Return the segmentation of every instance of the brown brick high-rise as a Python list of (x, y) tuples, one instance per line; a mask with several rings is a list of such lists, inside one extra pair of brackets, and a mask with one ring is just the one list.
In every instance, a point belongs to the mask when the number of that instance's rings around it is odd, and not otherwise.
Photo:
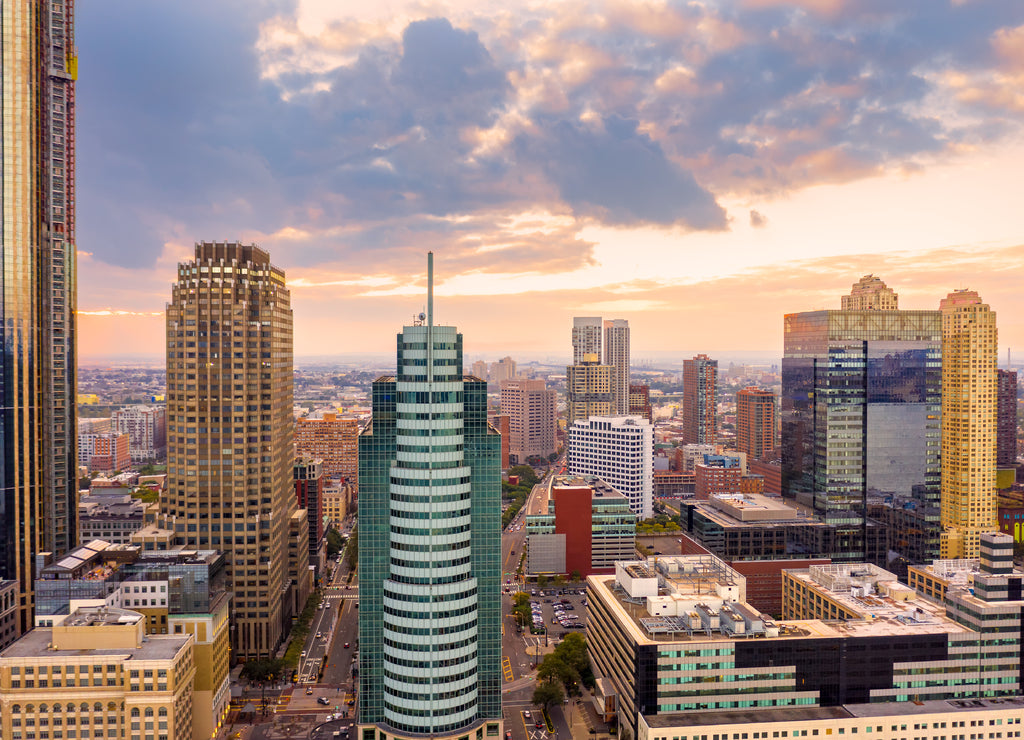
[(748, 461), (771, 457), (775, 447), (775, 398), (771, 391), (748, 386), (737, 393), (737, 450), (746, 453)]
[(996, 463), (998, 468), (1011, 468), (1015, 465), (1017, 454), (1017, 371), (997, 369), (997, 458)]
[(701, 354), (684, 361), (683, 382), (683, 444), (715, 444), (717, 440), (717, 360), (710, 359), (707, 355)]
[(289, 551), (306, 559), (308, 542), (288, 542), (289, 523), (297, 511), (293, 482), (293, 423), (292, 309), (283, 271), (270, 263), (267, 252), (249, 244), (198, 242), (194, 261), (180, 264), (167, 311), (167, 389), (168, 487), (161, 501), (160, 525), (174, 532), (174, 544), (226, 552), (228, 584), (231, 592), (233, 658), (245, 660), (271, 656), (283, 637), (283, 624), (290, 618), (291, 588)]

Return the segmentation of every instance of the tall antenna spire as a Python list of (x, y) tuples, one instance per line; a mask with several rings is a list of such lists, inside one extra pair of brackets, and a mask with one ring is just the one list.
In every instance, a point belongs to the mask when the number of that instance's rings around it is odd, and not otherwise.
[(428, 253), (427, 278), (427, 312), (428, 326), (433, 326), (433, 254), (432, 251)]

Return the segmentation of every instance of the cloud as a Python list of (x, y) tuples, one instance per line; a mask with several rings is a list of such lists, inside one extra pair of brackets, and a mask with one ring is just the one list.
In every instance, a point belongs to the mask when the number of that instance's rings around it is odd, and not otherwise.
[(762, 228), (766, 226), (769, 219), (757, 210), (750, 210), (749, 217), (750, 226), (754, 228)]
[(554, 122), (546, 127), (547, 135), (540, 139), (523, 137), (518, 143), (517, 150), (524, 158), (542, 162), (547, 177), (555, 183), (563, 200), (579, 215), (592, 217), (606, 224), (620, 226), (644, 224), (667, 225), (677, 224), (697, 229), (720, 229), (726, 224), (724, 211), (709, 192), (698, 185), (692, 174), (669, 160), (659, 145), (637, 130), (637, 121), (610, 116), (593, 125), (575, 125), (565, 121)]
[[(574, 274), (599, 264), (599, 245), (583, 236), (587, 227), (650, 228), (675, 237), (685, 264), (693, 232), (729, 229), (724, 203), (742, 203), (753, 228), (763, 227), (766, 204), (825, 183), (843, 183), (891, 172), (920, 173), (965, 151), (1018, 137), (1024, 112), (1024, 4), (935, 0), (808, 0), (798, 3), (758, 0), (700, 3), (569, 0), (548, 4), (400, 2), (359, 16), (347, 4), (323, 3), (319, 25), (297, 3), (283, 0), (153, 3), (113, 0), (78, 7), (78, 234), (83, 308), (150, 311), (164, 301), (174, 266), (198, 239), (248, 238), (269, 249), (305, 296), (384, 294), (418, 284), (422, 251), (434, 249), (456, 277)], [(666, 298), (635, 297), (656, 306)], [(619, 300), (611, 293), (587, 302)]]

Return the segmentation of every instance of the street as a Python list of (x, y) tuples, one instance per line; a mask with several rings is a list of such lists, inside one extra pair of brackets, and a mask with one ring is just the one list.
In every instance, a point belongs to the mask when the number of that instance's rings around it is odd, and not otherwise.
[[(590, 729), (595, 727), (594, 712), (574, 698), (550, 712), (551, 732), (543, 721), (540, 708), (532, 704), (536, 666), (566, 633), (583, 630), (586, 620), (585, 597), (578, 592), (584, 588), (583, 583), (544, 588), (525, 584), (516, 573), (526, 540), (525, 516), (546, 512), (546, 481), (536, 485), (519, 513), (502, 534), (502, 665), (503, 673), (502, 708), (506, 729), (514, 740), (549, 740), (556, 737), (589, 736)], [(305, 654), (300, 661), (296, 686), (285, 691), (271, 722), (234, 728), (243, 730), (243, 737), (270, 740), (287, 737), (301, 726), (315, 739), (333, 737), (335, 732), (349, 733), (354, 722), (356, 697), (351, 668), (358, 655), (358, 577), (354, 573), (350, 582), (347, 557), (335, 563), (330, 585), (323, 589), (322, 608), (318, 605), (304, 648)], [(521, 587), (537, 593), (530, 598), (539, 610), (549, 634), (533, 635), (519, 631), (511, 612), (512, 596)], [(323, 657), (327, 657), (322, 680), (316, 680)], [(579, 628), (566, 626), (578, 622)]]

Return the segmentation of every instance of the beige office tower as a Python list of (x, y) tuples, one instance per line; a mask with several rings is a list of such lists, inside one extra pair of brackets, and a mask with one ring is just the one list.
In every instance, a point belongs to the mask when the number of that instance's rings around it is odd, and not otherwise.
[(556, 390), (547, 388), (545, 380), (533, 379), (515, 379), (502, 382), (500, 388), (500, 406), (502, 414), (508, 415), (509, 421), (508, 447), (510, 464), (521, 464), (531, 457), (546, 458), (557, 451), (556, 429), (557, 425), (557, 405)]
[(944, 559), (978, 558), (981, 534), (998, 530), (996, 503), (997, 400), (996, 387), (997, 339), (996, 315), (972, 290), (957, 290), (941, 301), (942, 325), (942, 373), (941, 516), (940, 557)]
[(629, 414), (630, 356), (630, 333), (628, 321), (622, 319), (604, 320), (604, 364), (615, 368), (613, 391), (614, 395), (614, 414)]
[(500, 383), (507, 380), (515, 379), (517, 375), (516, 363), (511, 357), (507, 356), (491, 365), (488, 378), (491, 383)]
[[(197, 242), (194, 261), (180, 264), (167, 311), (167, 491), (161, 498), (160, 526), (171, 531), (174, 545), (224, 551), (228, 558), (227, 579), (232, 595), (232, 643), (235, 659), (247, 660), (271, 656), (282, 639), (282, 625), (289, 619), (295, 590), (304, 588), (290, 580), (288, 572), (306, 572), (288, 559), (307, 554), (307, 543), (289, 543), (289, 523), (298, 512), (293, 481), (293, 422), (292, 312), (283, 270), (271, 264), (267, 252), (249, 244)], [(298, 527), (296, 536), (309, 535), (306, 527)]]
[(870, 274), (863, 277), (853, 286), (850, 295), (841, 297), (841, 308), (845, 311), (881, 310), (892, 311), (898, 310), (898, 295), (879, 278)]
[(600, 364), (597, 354), (584, 354), (581, 363), (567, 366), (567, 414), (566, 419), (567, 427), (577, 420), (586, 420), (591, 416), (605, 416), (614, 414), (613, 401), (614, 397), (613, 382), (615, 370), (612, 366)]
[(601, 356), (601, 346), (603, 323), (601, 317), (574, 317), (572, 333), (573, 365), (578, 365), (584, 363), (584, 357), (591, 354), (596, 355), (599, 360)]

